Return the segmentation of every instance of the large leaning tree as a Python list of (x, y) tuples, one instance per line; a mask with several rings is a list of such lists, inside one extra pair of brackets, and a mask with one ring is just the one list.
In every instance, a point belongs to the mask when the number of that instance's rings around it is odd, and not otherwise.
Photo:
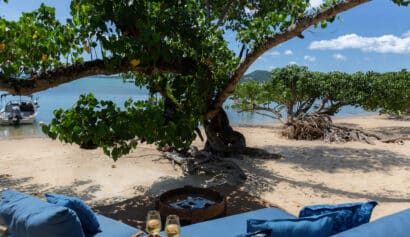
[[(16, 21), (0, 18), (0, 90), (23, 95), (45, 90), (84, 77), (93, 75), (126, 73), (136, 78), (136, 85), (147, 87), (152, 95), (159, 94), (161, 98), (156, 104), (152, 101), (127, 101), (123, 110), (110, 101), (98, 101), (91, 95), (81, 96), (77, 104), (66, 111), (58, 110), (51, 124), (43, 129), (48, 135), (66, 142), (82, 144), (94, 144), (103, 148), (106, 153), (115, 159), (125, 154), (142, 142), (167, 147), (174, 147), (179, 151), (187, 150), (198, 133), (201, 137), (198, 126), (203, 125), (207, 136), (205, 150), (215, 154), (241, 153), (247, 149), (244, 136), (232, 129), (222, 105), (233, 92), (241, 78), (250, 66), (263, 54), (274, 47), (295, 37), (303, 38), (303, 32), (311, 26), (316, 25), (326, 27), (327, 22), (332, 22), (336, 15), (371, 0), (327, 0), (318, 8), (309, 8), (309, 0), (180, 0), (176, 1), (162, 0), (71, 0), (71, 16), (64, 24), (56, 19), (54, 8), (43, 5), (36, 11), (25, 13)], [(243, 46), (239, 53), (228, 48), (228, 42), (224, 37), (227, 32), (236, 36), (236, 40)], [(392, 0), (399, 5), (409, 5), (409, 0)], [(84, 60), (83, 54), (89, 54), (92, 60)]]

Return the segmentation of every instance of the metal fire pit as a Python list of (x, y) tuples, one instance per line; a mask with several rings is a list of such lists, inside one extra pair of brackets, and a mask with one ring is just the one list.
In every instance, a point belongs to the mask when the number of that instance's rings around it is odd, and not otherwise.
[[(220, 217), (226, 216), (226, 198), (219, 193), (211, 189), (202, 188), (198, 188), (190, 186), (185, 186), (184, 188), (180, 188), (168, 191), (159, 196), (156, 201), (156, 208), (164, 218), (168, 215), (174, 214), (179, 216), (181, 224), (191, 224), (215, 218)], [(214, 203), (203, 208), (194, 208), (184, 207), (186, 208), (177, 207), (173, 204), (180, 202), (187, 199), (188, 197), (201, 198), (208, 200)]]

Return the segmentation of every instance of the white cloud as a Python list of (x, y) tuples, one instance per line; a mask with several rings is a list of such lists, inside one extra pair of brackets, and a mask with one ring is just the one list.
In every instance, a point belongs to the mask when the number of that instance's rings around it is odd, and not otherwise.
[(292, 65), (298, 64), (294, 61), (291, 61), (287, 64)]
[(366, 37), (360, 36), (356, 34), (350, 34), (341, 36), (335, 39), (327, 40), (315, 41), (310, 44), (309, 49), (330, 50), (357, 49), (359, 49), (365, 52), (389, 53), (402, 54), (410, 54), (410, 30), (400, 37), (392, 35), (383, 35), (379, 37)]
[(312, 62), (316, 61), (316, 57), (315, 56), (305, 55), (304, 58), (304, 60), (311, 62)]
[(278, 51), (271, 51), (273, 52), (269, 52), (268, 55), (273, 56), (279, 56), (280, 54), (280, 52)]
[(316, 8), (320, 6), (323, 2), (323, 0), (310, 0), (310, 7), (312, 8)]
[(338, 53), (339, 54), (335, 54), (334, 53), (333, 58), (340, 61), (345, 61), (346, 59), (347, 58), (343, 55)]
[(291, 50), (288, 50), (284, 51), (284, 54), (287, 55), (292, 55), (293, 53), (293, 51)]
[(269, 70), (272, 70), (276, 68), (276, 67), (272, 65), (273, 66), (269, 66)]

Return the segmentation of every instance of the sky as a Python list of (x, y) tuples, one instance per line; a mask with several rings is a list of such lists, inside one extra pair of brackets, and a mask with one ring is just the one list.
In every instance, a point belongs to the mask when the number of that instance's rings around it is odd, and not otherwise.
[[(304, 65), (315, 71), (342, 71), (346, 72), (367, 71), (375, 71), (379, 72), (396, 71), (403, 69), (410, 70), (410, 7), (400, 7), (394, 4), (389, 0), (374, 0), (339, 15), (340, 19), (333, 22), (325, 29), (311, 27), (303, 33), (304, 39), (295, 38), (275, 47), (258, 59), (249, 69), (247, 73), (257, 70), (270, 70), (290, 64)], [(17, 19), (22, 11), (29, 11), (38, 7), (42, 1), (48, 5), (56, 7), (57, 18), (63, 21), (69, 17), (69, 0), (10, 0), (8, 5), (0, 1), (0, 16), (10, 19)], [(230, 47), (236, 51), (241, 47), (234, 39), (234, 35), (227, 33), (226, 38), (230, 43)], [(311, 6), (318, 6), (322, 0), (311, 0)]]

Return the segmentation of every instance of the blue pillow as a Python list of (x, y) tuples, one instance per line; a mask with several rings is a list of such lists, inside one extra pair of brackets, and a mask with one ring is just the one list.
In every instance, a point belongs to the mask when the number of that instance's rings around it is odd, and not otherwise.
[(49, 203), (57, 204), (57, 205), (66, 207), (74, 211), (78, 216), (81, 223), (83, 229), (85, 233), (89, 233), (92, 234), (100, 232), (100, 227), (99, 223), (95, 214), (89, 206), (84, 203), (81, 199), (75, 197), (71, 197), (57, 194), (45, 194), (46, 198)]
[(10, 190), (2, 191), (2, 199), (0, 203), (0, 215), (8, 228), (11, 236), (18, 237), (38, 237), (42, 236), (53, 237), (84, 237), (80, 222), (75, 212), (67, 208), (48, 203), (29, 195)]
[(374, 200), (366, 203), (353, 203), (334, 205), (317, 205), (307, 206), (303, 208), (300, 212), (299, 217), (306, 217), (314, 215), (319, 215), (329, 213), (336, 213), (334, 219), (334, 223), (333, 227), (332, 234), (335, 234), (346, 230), (369, 222), (373, 208), (378, 204)]
[(254, 232), (256, 234), (246, 235), (244, 236), (258, 236), (275, 237), (279, 236), (294, 237), (328, 237), (332, 231), (333, 223), (333, 213), (322, 215), (296, 219), (288, 219), (266, 220), (259, 220), (251, 219), (247, 221), (247, 232), (250, 233)]

